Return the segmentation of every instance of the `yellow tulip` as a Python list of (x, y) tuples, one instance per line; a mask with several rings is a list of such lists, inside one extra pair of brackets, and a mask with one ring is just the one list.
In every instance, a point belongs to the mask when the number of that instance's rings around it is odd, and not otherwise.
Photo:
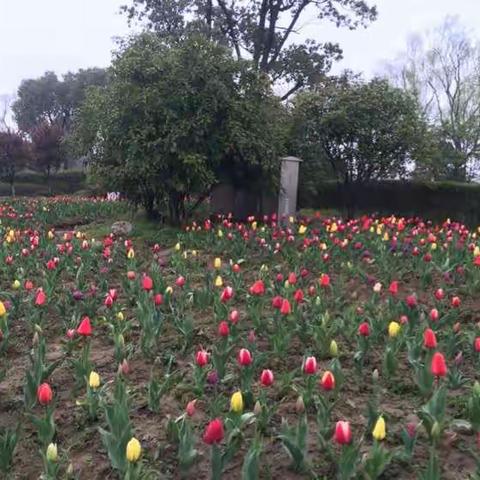
[(116, 316), (117, 320), (122, 321), (124, 320), (124, 316), (123, 311), (122, 313), (121, 311), (117, 313)]
[(217, 236), (220, 238), (224, 237), (223, 236), (223, 231), (219, 229), (217, 233)]
[(436, 250), (437, 248), (437, 243), (432, 243), (431, 246), (431, 250)]
[(378, 441), (384, 440), (386, 436), (386, 425), (385, 421), (381, 415), (377, 420), (372, 433), (373, 438)]
[(197, 250), (192, 250), (191, 254), (192, 254), (193, 257), (196, 257), (197, 255)]
[(12, 288), (16, 290), (20, 288), (21, 286), (21, 284), (19, 280), (15, 280), (12, 284)]
[(393, 321), (389, 323), (388, 329), (388, 333), (390, 337), (396, 337), (400, 331), (401, 328), (399, 323)]
[(50, 239), (50, 240), (54, 238), (55, 236), (54, 234), (50, 229), (47, 235), (48, 239)]
[(177, 243), (174, 248), (176, 252), (177, 251), (180, 251), (181, 247), (181, 244), (179, 243)]
[(252, 222), (251, 226), (252, 230), (256, 230), (257, 228), (257, 222), (255, 221), (253, 222)]
[(295, 222), (295, 218), (293, 216), (289, 216), (289, 221), (290, 223), (294, 223)]
[(89, 379), (89, 384), (90, 388), (95, 389), (97, 389), (100, 385), (100, 378), (99, 374), (94, 371), (93, 370), (90, 374)]
[(301, 235), (305, 234), (307, 230), (307, 227), (304, 225), (300, 225), (298, 232)]
[(140, 442), (134, 437), (132, 437), (128, 443), (126, 449), (126, 457), (129, 462), (134, 463), (138, 461), (141, 455), (142, 450)]
[(127, 258), (129, 259), (133, 259), (135, 257), (135, 253), (133, 249), (134, 248), (130, 248), (127, 253)]
[(387, 241), (389, 240), (389, 236), (388, 232), (385, 232), (383, 236), (383, 241)]
[(6, 309), (4, 304), (1, 300), (0, 302), (0, 317), (4, 317), (2, 316), (6, 315)]
[(476, 246), (473, 253), (474, 257), (476, 257), (480, 255), (480, 248), (477, 246)]
[(216, 269), (220, 269), (222, 265), (222, 262), (220, 258), (218, 257), (217, 256), (214, 260), (214, 268)]
[(215, 286), (218, 287), (222, 287), (223, 285), (223, 281), (221, 277), (221, 276), (218, 275), (215, 280)]
[(242, 413), (244, 408), (243, 399), (241, 391), (237, 391), (231, 396), (230, 405), (230, 410), (236, 413)]
[(165, 293), (170, 295), (171, 294), (173, 293), (173, 288), (170, 286), (166, 288)]
[(50, 443), (47, 448), (46, 455), (48, 462), (56, 462), (58, 457), (58, 453), (57, 446), (55, 443)]

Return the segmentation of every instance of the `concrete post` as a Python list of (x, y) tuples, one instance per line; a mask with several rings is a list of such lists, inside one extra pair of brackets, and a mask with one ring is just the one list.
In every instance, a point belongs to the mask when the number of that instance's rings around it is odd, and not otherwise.
[(278, 214), (279, 218), (296, 214), (298, 186), (299, 165), (303, 161), (295, 156), (282, 157), (280, 186), (278, 206)]

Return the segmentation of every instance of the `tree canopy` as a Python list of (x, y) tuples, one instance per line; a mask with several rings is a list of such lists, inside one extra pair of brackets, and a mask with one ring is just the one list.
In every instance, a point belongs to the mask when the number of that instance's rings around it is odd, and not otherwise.
[(416, 101), (412, 96), (400, 89), (391, 86), (386, 80), (376, 79), (366, 82), (358, 78), (343, 77), (338, 79), (331, 79), (315, 91), (302, 93), (295, 99), (293, 115), (294, 135), (294, 145), (304, 159), (307, 167), (309, 163), (316, 162), (318, 167), (328, 171), (336, 179), (345, 184), (382, 179), (395, 178), (405, 175), (409, 161), (419, 155), (422, 148), (426, 125), (421, 119)]
[(283, 110), (278, 100), (272, 94), (268, 83), (245, 63), (236, 61), (224, 47), (197, 36), (189, 37), (172, 46), (156, 35), (146, 33), (133, 39), (116, 54), (110, 73), (110, 83), (106, 86), (90, 90), (75, 122), (73, 143), (82, 154), (87, 154), (98, 177), (108, 181), (110, 187), (124, 191), (132, 201), (142, 204), (150, 215), (167, 209), (173, 222), (180, 222), (187, 213), (185, 203), (188, 194), (206, 195), (222, 174), (241, 181), (268, 181), (276, 168), (281, 151)]
[(364, 0), (228, 0), (133, 0), (122, 8), (131, 20), (137, 19), (144, 22), (162, 38), (176, 41), (194, 32), (230, 47), (238, 59), (246, 58), (251, 60), (255, 68), (268, 74), (273, 81), (288, 85), (284, 94), (284, 99), (302, 88), (312, 86), (330, 69), (332, 62), (341, 58), (342, 50), (338, 44), (329, 42), (322, 43), (309, 39), (301, 43), (293, 42), (292, 38), (304, 18), (314, 16), (320, 21), (329, 21), (340, 27), (354, 29), (360, 26), (365, 26), (376, 18), (377, 13), (376, 8)]
[(99, 68), (90, 68), (73, 73), (69, 72), (60, 80), (54, 72), (47, 72), (41, 77), (34, 79), (27, 79), (23, 81), (18, 89), (17, 98), (12, 107), (17, 125), (21, 131), (30, 133), (37, 127), (46, 122), (59, 125), (65, 132), (69, 131), (74, 112), (83, 102), (88, 87), (93, 86), (105, 85), (107, 79), (106, 70)]

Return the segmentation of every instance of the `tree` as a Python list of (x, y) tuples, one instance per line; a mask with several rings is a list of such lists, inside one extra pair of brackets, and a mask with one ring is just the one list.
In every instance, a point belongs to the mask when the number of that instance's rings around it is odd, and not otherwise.
[(15, 183), (16, 175), (26, 164), (30, 157), (30, 153), (29, 146), (20, 133), (9, 129), (7, 130), (0, 131), (0, 178), (5, 182), (9, 183), (11, 190), (11, 195), (15, 196)]
[(74, 73), (68, 72), (61, 81), (54, 72), (47, 72), (40, 78), (23, 80), (18, 90), (18, 97), (12, 107), (17, 125), (21, 131), (29, 133), (43, 123), (54, 124), (63, 128), (65, 132), (69, 131), (73, 114), (83, 101), (88, 87), (105, 85), (107, 81), (106, 70), (98, 68), (91, 68)]
[(189, 214), (185, 203), (187, 195), (197, 195), (201, 200), (223, 174), (242, 182), (263, 179), (263, 187), (272, 176), (271, 172), (278, 167), (281, 137), (279, 126), (283, 110), (277, 99), (272, 95), (267, 82), (246, 64), (234, 60), (228, 50), (201, 37), (188, 37), (173, 47), (157, 36), (147, 33), (133, 39), (116, 54), (110, 73), (111, 80), (107, 87), (91, 89), (75, 121), (73, 143), (77, 152), (87, 155), (97, 177), (107, 182), (109, 187), (124, 192), (132, 202), (143, 205), (150, 217), (166, 211), (172, 222), (179, 223)]
[(306, 167), (320, 158), (324, 163), (320, 164), (322, 168), (329, 167), (330, 173), (342, 186), (347, 198), (347, 208), (353, 207), (354, 185), (380, 179), (402, 178), (406, 175), (409, 162), (420, 155), (424, 144), (423, 140), (426, 126), (422, 119), (417, 103), (413, 97), (399, 88), (392, 87), (386, 80), (374, 79), (366, 83), (357, 77), (346, 76), (336, 79), (330, 79), (316, 91), (302, 93), (295, 99), (292, 117), (294, 143), (300, 156), (304, 158)]
[(60, 168), (65, 159), (65, 150), (63, 142), (63, 128), (55, 123), (51, 124), (46, 121), (34, 128), (31, 134), (32, 142), (32, 162), (31, 166), (45, 175), (48, 187), (49, 194), (52, 194), (51, 181), (51, 174)]
[(448, 17), (441, 26), (428, 35), (413, 37), (409, 42), (407, 52), (389, 67), (389, 75), (397, 84), (417, 97), (427, 118), (433, 126), (438, 141), (436, 159), (442, 162), (445, 158), (445, 165), (436, 166), (436, 171), (449, 172), (450, 178), (455, 180), (464, 181), (472, 177), (480, 154), (480, 46), (471, 40), (468, 33), (455, 18)]
[(300, 89), (314, 85), (330, 69), (332, 62), (341, 58), (342, 52), (338, 44), (328, 43), (319, 43), (313, 40), (308, 40), (300, 44), (292, 42), (292, 34), (297, 33), (303, 18), (314, 15), (320, 20), (328, 20), (340, 27), (354, 29), (361, 25), (365, 26), (376, 18), (377, 11), (364, 0), (182, 0), (132, 0), (131, 4), (123, 7), (130, 20), (137, 19), (145, 22), (163, 38), (174, 40), (182, 38), (192, 32), (200, 33), (231, 48), (238, 59), (246, 58), (251, 59), (255, 68), (269, 75), (273, 81), (282, 84), (288, 83), (287, 90), (283, 97), (285, 99)]

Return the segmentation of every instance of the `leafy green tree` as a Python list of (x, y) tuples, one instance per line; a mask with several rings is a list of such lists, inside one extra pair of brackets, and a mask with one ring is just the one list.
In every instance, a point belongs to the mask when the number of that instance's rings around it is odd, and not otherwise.
[(235, 61), (228, 50), (201, 37), (189, 37), (173, 46), (153, 34), (148, 33), (135, 38), (118, 52), (113, 62), (108, 86), (90, 90), (76, 120), (72, 142), (77, 152), (87, 156), (98, 178), (104, 180), (110, 188), (124, 192), (132, 202), (143, 205), (151, 218), (165, 211), (172, 222), (179, 223), (190, 213), (186, 205), (187, 196), (195, 195), (200, 199), (204, 198), (220, 178), (226, 176), (244, 184), (254, 180), (264, 186), (273, 178), (272, 173), (278, 166), (278, 158), (281, 152), (283, 108), (272, 94), (268, 80), (251, 69), (247, 63)]
[(306, 17), (316, 16), (317, 20), (333, 22), (336, 26), (354, 29), (360, 26), (365, 26), (376, 18), (376, 9), (363, 0), (248, 0), (132, 0), (130, 4), (123, 7), (130, 20), (136, 19), (144, 22), (163, 38), (176, 39), (183, 38), (191, 32), (196, 32), (230, 47), (238, 59), (249, 58), (257, 69), (268, 74), (274, 82), (288, 85), (284, 100), (300, 89), (314, 85), (330, 69), (332, 62), (341, 58), (342, 51), (339, 45), (330, 42), (322, 43), (310, 40), (300, 43), (292, 42), (292, 36)]
[(93, 86), (105, 85), (107, 81), (106, 69), (92, 68), (73, 73), (69, 72), (60, 80), (54, 72), (47, 72), (39, 78), (23, 80), (18, 90), (17, 98), (12, 107), (17, 125), (21, 131), (29, 133), (45, 122), (61, 126), (65, 132), (69, 131), (73, 114), (83, 101), (88, 87)]
[(409, 164), (423, 152), (426, 127), (415, 99), (403, 90), (391, 86), (387, 81), (378, 78), (365, 83), (357, 77), (345, 76), (339, 79), (331, 79), (326, 82), (316, 91), (302, 93), (295, 99), (292, 117), (294, 143), (307, 168), (312, 164), (327, 172), (327, 175), (336, 179), (343, 189), (350, 207), (353, 200), (354, 185), (380, 179), (402, 178), (407, 174)]
[(15, 196), (15, 181), (17, 173), (26, 165), (30, 158), (30, 150), (28, 142), (24, 139), (20, 133), (10, 130), (0, 131), (0, 177), (2, 181), (9, 183), (11, 191), (11, 195)]

